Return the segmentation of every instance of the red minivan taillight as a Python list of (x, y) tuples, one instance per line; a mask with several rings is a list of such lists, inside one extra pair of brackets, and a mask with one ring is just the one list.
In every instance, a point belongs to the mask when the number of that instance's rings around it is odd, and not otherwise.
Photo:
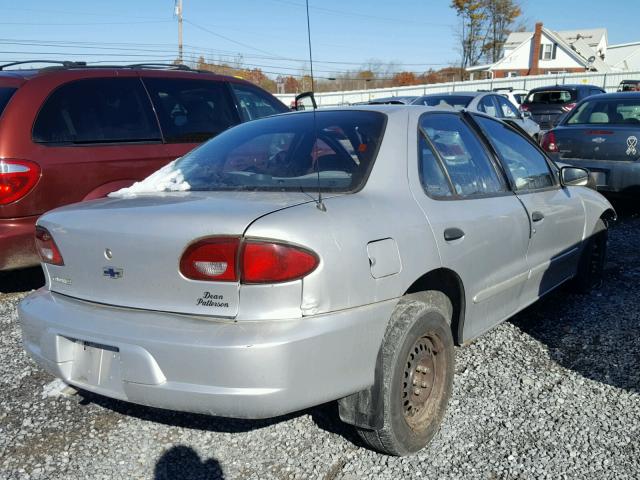
[(53, 238), (47, 229), (40, 226), (36, 226), (36, 248), (41, 258), (42, 262), (50, 264), (62, 266), (64, 263), (63, 258)]
[(36, 184), (40, 176), (40, 168), (36, 163), (24, 160), (10, 160), (2, 159), (0, 162), (0, 205), (6, 205), (18, 200), (27, 194)]
[(243, 242), (238, 238), (228, 237), (214, 237), (198, 241), (187, 248), (180, 261), (180, 272), (187, 278), (195, 280), (230, 282), (240, 281), (247, 284), (264, 283), (280, 283), (299, 279), (311, 273), (319, 264), (318, 258), (313, 252), (299, 247), (277, 242), (247, 240)]
[(544, 134), (541, 142), (541, 146), (545, 151), (554, 153), (558, 151), (558, 146), (557, 146), (555, 133), (552, 130)]

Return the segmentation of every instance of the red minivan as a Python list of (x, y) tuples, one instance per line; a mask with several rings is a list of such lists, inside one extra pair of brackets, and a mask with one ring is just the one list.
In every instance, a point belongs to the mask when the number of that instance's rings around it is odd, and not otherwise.
[(42, 213), (65, 204), (101, 197), (144, 178), (170, 161), (184, 154), (202, 142), (236, 124), (256, 118), (288, 111), (286, 106), (269, 93), (241, 79), (192, 70), (183, 66), (156, 67), (140, 65), (102, 68), (88, 67), (82, 63), (63, 62), (58, 66), (34, 70), (7, 70), (0, 66), (0, 272), (39, 264), (34, 244), (35, 221)]

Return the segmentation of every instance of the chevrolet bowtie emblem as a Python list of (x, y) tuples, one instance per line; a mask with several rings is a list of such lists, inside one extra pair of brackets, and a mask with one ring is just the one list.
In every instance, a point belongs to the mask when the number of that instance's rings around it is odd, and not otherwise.
[(109, 267), (103, 267), (103, 276), (108, 277), (112, 279), (119, 279), (123, 277), (123, 269), (119, 268)]

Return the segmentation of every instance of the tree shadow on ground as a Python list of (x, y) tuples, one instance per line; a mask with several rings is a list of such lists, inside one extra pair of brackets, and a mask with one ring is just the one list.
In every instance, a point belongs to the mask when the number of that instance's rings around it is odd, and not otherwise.
[(202, 460), (198, 454), (193, 448), (183, 445), (179, 445), (171, 448), (164, 453), (157, 462), (154, 471), (154, 480), (173, 480), (177, 479), (186, 480), (222, 480), (225, 478), (223, 470), (219, 462), (214, 458)]

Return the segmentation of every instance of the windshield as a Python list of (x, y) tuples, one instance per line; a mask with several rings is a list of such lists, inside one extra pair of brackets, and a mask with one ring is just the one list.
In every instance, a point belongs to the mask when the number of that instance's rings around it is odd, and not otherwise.
[(587, 100), (578, 106), (567, 119), (566, 124), (621, 124), (640, 125), (640, 98), (634, 99), (623, 98), (621, 99), (609, 99)]
[(1, 115), (4, 109), (13, 95), (17, 89), (16, 88), (4, 87), (0, 87), (0, 115)]
[(557, 90), (553, 90), (530, 92), (524, 101), (524, 104), (562, 104), (574, 102), (577, 100), (577, 90), (561, 89)]
[(466, 108), (473, 98), (472, 96), (462, 95), (455, 95), (446, 94), (442, 95), (430, 95), (421, 97), (413, 103), (415, 104), (436, 107), (448, 107), (460, 110), (461, 109)]
[(123, 193), (131, 193), (178, 190), (205, 191), (236, 190), (271, 191), (312, 190), (344, 192), (358, 190), (365, 182), (373, 163), (383, 135), (386, 116), (379, 112), (367, 111), (316, 111), (316, 123), (312, 112), (283, 115), (256, 120), (235, 127), (212, 139)]

